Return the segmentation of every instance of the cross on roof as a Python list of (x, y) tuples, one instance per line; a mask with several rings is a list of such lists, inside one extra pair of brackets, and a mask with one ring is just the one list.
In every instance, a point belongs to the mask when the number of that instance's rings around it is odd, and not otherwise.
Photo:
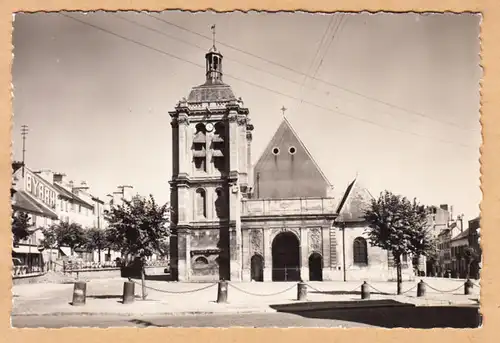
[(285, 116), (285, 111), (288, 109), (283, 106), (282, 107), (280, 110), (282, 111), (282, 115)]

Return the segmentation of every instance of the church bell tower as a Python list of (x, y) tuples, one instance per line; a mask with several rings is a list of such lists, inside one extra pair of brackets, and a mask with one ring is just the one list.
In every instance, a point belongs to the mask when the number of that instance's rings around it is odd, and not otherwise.
[(223, 82), (222, 55), (217, 49), (215, 43), (215, 26), (212, 26), (214, 41), (212, 48), (205, 54), (206, 64), (205, 82), (201, 85), (193, 87), (187, 99), (183, 98), (170, 114), (172, 130), (172, 155), (171, 204), (173, 212), (172, 217), (170, 247), (172, 276), (179, 281), (194, 281), (241, 280), (242, 264), (242, 240), (240, 212), (242, 199), (250, 195), (252, 182), (250, 153), (253, 127), (250, 123), (249, 112), (243, 105), (241, 98), (237, 99), (230, 86)]

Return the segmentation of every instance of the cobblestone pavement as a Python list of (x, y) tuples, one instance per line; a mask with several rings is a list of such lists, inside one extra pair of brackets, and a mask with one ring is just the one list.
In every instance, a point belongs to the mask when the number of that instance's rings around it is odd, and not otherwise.
[[(73, 284), (41, 284), (19, 285), (13, 287), (13, 315), (32, 314), (42, 315), (67, 313), (118, 314), (161, 314), (208, 313), (274, 312), (272, 305), (280, 304), (297, 303), (297, 283), (229, 283), (228, 304), (217, 304), (217, 283), (184, 283), (157, 281), (147, 281), (148, 295), (146, 302), (139, 299), (132, 304), (125, 305), (120, 302), (125, 279), (119, 278), (112, 279), (98, 279), (87, 282), (87, 303), (83, 306), (71, 306)], [(404, 295), (395, 296), (396, 284), (392, 282), (368, 282), (371, 286), (371, 299), (390, 299), (405, 303), (420, 305), (476, 304), (479, 297), (479, 287), (474, 287), (471, 295), (464, 295), (463, 280), (426, 278), (427, 293), (424, 298), (416, 298), (416, 281), (403, 283)], [(308, 294), (307, 299), (309, 303), (320, 302), (354, 301), (361, 299), (360, 290), (362, 282), (350, 282), (308, 282)], [(136, 281), (135, 293), (138, 298), (141, 293), (140, 281)]]
[(346, 328), (361, 327), (372, 327), (393, 328), (397, 327), (410, 328), (474, 328), (479, 326), (479, 321), (477, 308), (471, 307), (428, 307), (365, 309), (331, 310), (323, 311), (309, 311), (298, 314), (290, 313), (227, 314), (180, 316), (84, 316), (79, 315), (53, 316), (14, 316), (11, 321), (14, 328), (53, 328), (76, 327), (96, 327), (100, 328), (119, 327), (248, 327), (266, 328), (271, 327), (287, 328), (292, 327), (320, 327), (325, 328), (342, 327)]

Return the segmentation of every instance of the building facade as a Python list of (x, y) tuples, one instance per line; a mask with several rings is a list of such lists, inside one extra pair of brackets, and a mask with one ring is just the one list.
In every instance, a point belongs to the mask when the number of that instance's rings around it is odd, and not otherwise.
[(42, 251), (38, 249), (43, 239), (42, 229), (45, 229), (58, 222), (57, 207), (57, 200), (58, 194), (54, 186), (26, 167), (22, 163), (14, 162), (12, 166), (13, 170), (13, 190), (15, 191), (12, 198), (12, 208), (15, 215), (19, 212), (27, 213), (30, 217), (32, 226), (30, 227), (31, 235), (26, 239), (13, 246), (12, 251), (13, 257), (18, 258), (25, 264), (31, 266), (39, 266), (45, 261), (57, 258), (57, 251), (46, 250)]
[[(223, 56), (214, 46), (206, 55), (206, 80), (202, 85), (194, 87), (187, 98), (182, 99), (171, 113), (173, 169), (171, 183), (172, 222), (170, 244), (170, 265), (173, 278), (182, 281), (244, 280), (267, 281), (392, 279), (395, 275), (390, 256), (386, 251), (369, 246), (365, 232), (367, 227), (362, 215), (362, 209), (371, 199), (369, 193), (353, 181), (338, 200), (333, 194), (333, 188), (312, 157), (287, 119), (282, 122), (253, 169), (251, 163), (252, 126), (248, 109), (244, 107), (241, 98), (236, 98), (230, 86), (223, 82), (222, 64)], [(412, 277), (411, 260), (405, 269), (404, 277)]]

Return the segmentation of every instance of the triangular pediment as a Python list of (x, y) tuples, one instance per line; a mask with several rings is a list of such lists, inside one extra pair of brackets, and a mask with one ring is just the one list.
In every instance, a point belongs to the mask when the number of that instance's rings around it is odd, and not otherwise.
[(287, 198), (310, 197), (326, 197), (331, 186), (329, 182), (324, 175), (303, 143), (295, 132), (287, 119), (284, 119), (267, 146), (257, 163), (254, 169), (255, 195), (260, 198)]

